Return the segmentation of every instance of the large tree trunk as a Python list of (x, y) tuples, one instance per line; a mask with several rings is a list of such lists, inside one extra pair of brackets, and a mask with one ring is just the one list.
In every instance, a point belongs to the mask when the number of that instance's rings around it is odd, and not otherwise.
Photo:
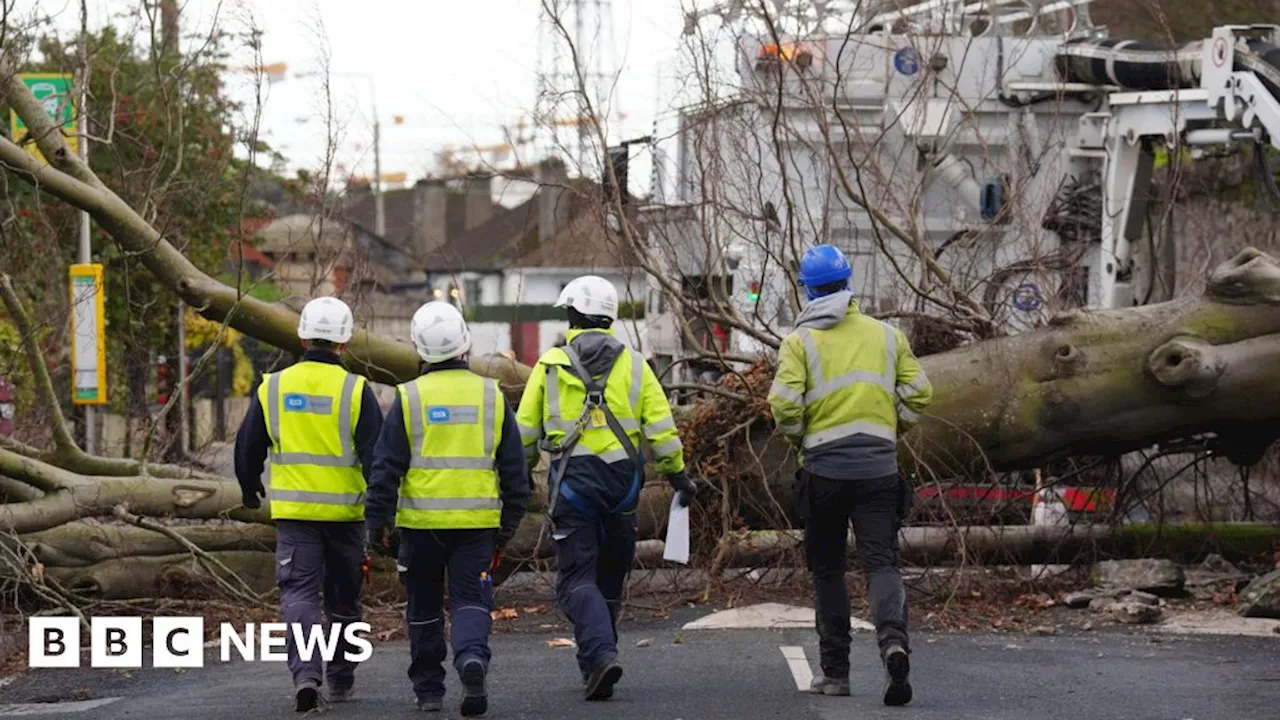
[[(1251, 248), (1216, 269), (1204, 295), (1141, 308), (1064, 314), (1042, 330), (981, 343), (923, 359), (937, 398), (920, 428), (905, 436), (903, 457), (921, 476), (952, 477), (995, 469), (1029, 468), (1075, 454), (1108, 455), (1206, 432), (1221, 436), (1221, 452), (1239, 463), (1253, 463), (1280, 432), (1280, 272), (1275, 260)], [(46, 532), (82, 518), (113, 514), (120, 505), (139, 515), (267, 521), (265, 510), (244, 510), (236, 484), (137, 461), (94, 458), (77, 449), (63, 426), (54, 429), (58, 444), (51, 452), (0, 443), (0, 490), (11, 501), (0, 507), (0, 529), (27, 534)], [(296, 335), (297, 314), (283, 305), (261, 302), (217, 281), (198, 268), (108, 188), (74, 155), (11, 67), (0, 66), (0, 93), (26, 122), (52, 166), (45, 166), (7, 139), (0, 138), (0, 161), (13, 173), (90, 214), (118, 243), (205, 317), (226, 322), (246, 334), (286, 350), (301, 352)], [(758, 370), (754, 386), (733, 388), (739, 400), (702, 404), (682, 426), (693, 467), (709, 486), (733, 497), (714, 534), (726, 535), (740, 507), (754, 507), (760, 516), (785, 522), (794, 460), (788, 446), (775, 439), (763, 408), (770, 374)], [(150, 554), (157, 546), (121, 535), (117, 541), (137, 552), (114, 555), (46, 543), (53, 575), (101, 594), (138, 592), (192, 553)], [(348, 348), (348, 367), (380, 382), (401, 382), (417, 375), (419, 360), (410, 346), (360, 332)], [(265, 554), (215, 536), (241, 529), (210, 530), (214, 536), (191, 541), (256, 573)], [(502, 356), (473, 357), (474, 370), (499, 379), (515, 393), (531, 369)], [(661, 485), (645, 490), (642, 536), (660, 534), (670, 493)], [(510, 549), (511, 558), (530, 557), (550, 551), (538, 538), (540, 515), (533, 512)], [(127, 581), (129, 564), (144, 557), (135, 582)]]
[[(1001, 564), (1073, 563), (1081, 559), (1129, 558), (1147, 556), (1169, 557), (1192, 562), (1213, 552), (1232, 560), (1251, 560), (1269, 551), (1280, 538), (1280, 526), (1258, 523), (1215, 523), (1211, 524), (1137, 525), (1108, 526), (1104, 525), (1038, 526), (905, 527), (900, 532), (901, 557), (904, 563), (922, 566), (949, 565), (954, 563)], [(732, 567), (758, 567), (775, 565), (786, 558), (801, 559), (803, 537), (800, 531), (753, 531), (727, 553), (726, 564)], [(850, 553), (857, 545), (851, 533), (849, 540)]]

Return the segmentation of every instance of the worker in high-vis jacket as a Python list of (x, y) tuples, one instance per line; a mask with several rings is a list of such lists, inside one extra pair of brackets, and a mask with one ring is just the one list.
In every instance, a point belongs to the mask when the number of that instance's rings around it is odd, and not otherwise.
[(657, 471), (666, 476), (684, 507), (691, 501), (696, 488), (686, 476), (683, 449), (665, 392), (645, 359), (618, 341), (611, 328), (619, 313), (616, 287), (599, 276), (582, 276), (566, 284), (555, 306), (565, 308), (570, 325), (565, 346), (548, 350), (532, 369), (516, 416), (530, 467), (538, 464), (541, 450), (549, 453), (549, 523), (558, 561), (556, 593), (558, 605), (574, 625), (578, 661), (587, 700), (607, 700), (622, 675), (618, 654), (616, 626), (624, 585), (635, 555), (638, 504), (645, 462), (639, 446), (647, 441)]
[(443, 707), (446, 647), (443, 610), (446, 573), (448, 578), (453, 663), (463, 686), (461, 713), (464, 717), (482, 716), (488, 709), (486, 682), (491, 655), (488, 643), (494, 602), (490, 574), (501, 550), (517, 532), (532, 488), (515, 417), (496, 381), (471, 372), (465, 357), (471, 346), (471, 334), (460, 312), (450, 303), (434, 301), (421, 306), (411, 320), (411, 339), (422, 362), (420, 377), (399, 386), (375, 452), (367, 502), (368, 541), (374, 551), (396, 555), (408, 599), (406, 615), (411, 658), (408, 672), (420, 711), (439, 711)]
[(847, 530), (852, 519), (859, 556), (867, 578), (870, 608), (886, 673), (883, 700), (886, 705), (904, 705), (911, 700), (906, 596), (900, 574), (898, 534), (913, 492), (898, 470), (896, 440), (918, 421), (932, 399), (931, 385), (902, 332), (890, 325), (862, 314), (848, 286), (853, 272), (844, 254), (831, 245), (818, 245), (803, 254), (799, 273), (809, 301), (780, 347), (776, 375), (768, 397), (777, 430), (800, 449), (801, 464), (796, 483), (797, 510), (804, 520), (807, 563), (814, 577), (822, 675), (814, 680), (810, 692), (829, 695), (849, 695), (850, 607), (845, 581)]
[[(341, 637), (344, 624), (361, 622), (362, 567), (364, 558), (364, 497), (375, 444), (383, 422), (378, 402), (365, 379), (343, 368), (340, 356), (353, 334), (354, 320), (349, 306), (334, 297), (322, 297), (308, 302), (302, 310), (297, 332), (305, 351), (301, 361), (281, 371), (264, 376), (236, 437), (235, 470), (246, 507), (257, 508), (265, 493), (276, 528), (276, 574), (284, 623), (301, 625), (305, 633), (322, 633), (322, 610)], [(288, 665), (293, 675), (296, 711), (311, 711), (325, 702), (319, 690), (327, 679), (330, 702), (350, 700), (356, 664), (344, 657), (359, 652), (343, 638), (335, 658), (326, 669), (318, 651), (302, 660), (291, 632), (286, 635)], [(269, 491), (261, 483), (264, 460), (270, 458)]]

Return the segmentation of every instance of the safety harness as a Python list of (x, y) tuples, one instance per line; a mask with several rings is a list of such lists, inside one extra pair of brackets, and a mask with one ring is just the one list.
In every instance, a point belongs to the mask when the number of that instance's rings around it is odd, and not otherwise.
[[(605, 400), (605, 387), (585, 369), (575, 349), (567, 344), (562, 349), (570, 363), (569, 372), (583, 382), (586, 389), (586, 399), (582, 412), (572, 427), (559, 441), (554, 443), (545, 437), (539, 441), (539, 448), (549, 453), (552, 466), (549, 479), (551, 494), (546, 520), (548, 527), (555, 531), (553, 516), (561, 493), (561, 482), (570, 457), (594, 413), (598, 412), (602, 414), (607, 425), (621, 444), (628, 457), (633, 463), (637, 477), (644, 463), (638, 450)], [(556, 375), (556, 365), (547, 364), (547, 383), (558, 382)], [(615, 512), (627, 503), (637, 488), (633, 487)], [(605, 378), (612, 370), (613, 364), (604, 374)], [(633, 486), (637, 484), (633, 479)]]

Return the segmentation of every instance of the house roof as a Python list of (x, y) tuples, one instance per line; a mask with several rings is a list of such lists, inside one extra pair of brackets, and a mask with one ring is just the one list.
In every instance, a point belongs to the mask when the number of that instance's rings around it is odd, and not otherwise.
[(255, 233), (258, 249), (264, 253), (279, 254), (306, 251), (339, 251), (345, 249), (349, 243), (352, 229), (349, 223), (341, 220), (325, 219), (307, 214), (294, 214), (273, 220)]
[(505, 267), (521, 248), (528, 247), (528, 243), (536, 241), (538, 226), (537, 196), (516, 207), (500, 211), (483, 223), (459, 235), (451, 236), (447, 243), (429, 254), (425, 261), (427, 266), (434, 271), (495, 270)]
[(551, 238), (515, 259), (510, 265), (514, 267), (570, 267), (587, 269), (628, 267), (636, 265), (636, 257), (626, 238), (619, 232), (614, 232), (606, 227), (606, 220), (602, 212), (593, 209), (580, 212)]

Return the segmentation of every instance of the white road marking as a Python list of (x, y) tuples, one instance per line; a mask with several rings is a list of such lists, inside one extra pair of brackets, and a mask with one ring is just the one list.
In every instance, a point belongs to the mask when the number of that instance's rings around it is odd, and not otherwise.
[(46, 703), (34, 703), (0, 704), (0, 717), (33, 716), (83, 712), (104, 706), (122, 699), (118, 697), (113, 697), (82, 701)]
[(799, 646), (780, 646), (780, 650), (786, 660), (796, 685), (797, 690), (807, 691), (813, 678), (813, 674), (803, 648)]

